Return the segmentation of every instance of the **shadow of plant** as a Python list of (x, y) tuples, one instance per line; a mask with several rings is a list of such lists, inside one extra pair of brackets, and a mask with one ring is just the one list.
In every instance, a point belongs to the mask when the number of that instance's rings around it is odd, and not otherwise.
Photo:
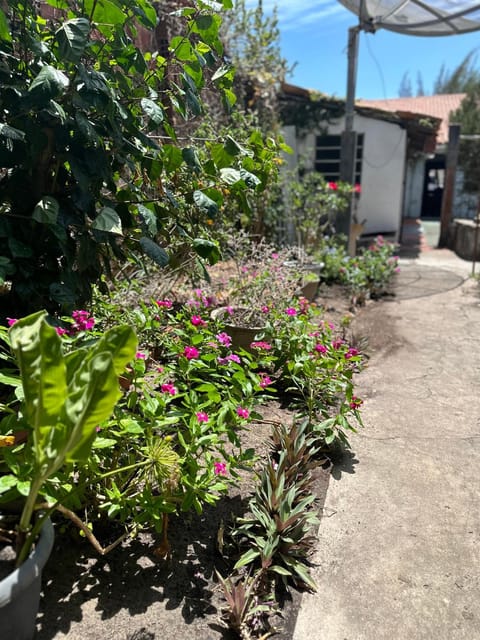
[[(216, 506), (206, 508), (201, 515), (185, 514), (171, 519), (169, 537), (172, 549), (171, 557), (167, 559), (156, 559), (153, 551), (158, 542), (159, 535), (143, 533), (126, 545), (118, 547), (106, 556), (100, 558), (85, 540), (74, 541), (66, 534), (58, 535), (52, 554), (43, 574), (43, 596), (37, 627), (37, 640), (51, 640), (59, 633), (68, 633), (73, 623), (82, 621), (84, 610), (99, 612), (101, 620), (109, 620), (124, 610), (130, 617), (145, 614), (152, 605), (162, 603), (160, 612), (156, 609), (157, 615), (181, 608), (183, 623), (189, 625), (196, 619), (212, 617), (212, 622), (216, 621), (218, 594), (214, 594), (214, 570), (227, 571), (226, 564), (217, 550), (216, 538), (221, 522), (226, 521), (234, 514), (239, 515), (246, 510), (246, 501), (239, 496), (222, 498)], [(137, 631), (118, 629), (118, 638), (152, 640), (156, 637), (141, 620)], [(91, 631), (90, 639), (108, 637)], [(165, 625), (165, 635), (169, 635), (168, 625)]]

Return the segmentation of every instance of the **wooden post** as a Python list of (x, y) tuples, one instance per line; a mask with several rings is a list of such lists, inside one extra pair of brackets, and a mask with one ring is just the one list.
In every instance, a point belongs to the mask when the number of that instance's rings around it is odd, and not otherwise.
[(450, 124), (449, 128), (448, 147), (447, 151), (445, 177), (444, 189), (442, 201), (440, 228), (440, 235), (438, 243), (438, 248), (446, 247), (447, 245), (449, 227), (452, 217), (452, 213), (455, 185), (456, 170), (458, 160), (460, 137), (460, 124)]

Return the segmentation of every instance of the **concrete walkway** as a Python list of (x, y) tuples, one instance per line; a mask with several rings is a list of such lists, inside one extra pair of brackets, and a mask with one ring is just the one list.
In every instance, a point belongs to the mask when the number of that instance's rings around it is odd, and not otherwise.
[[(470, 265), (445, 249), (420, 252), (418, 259), (402, 261), (403, 273), (437, 272), (437, 293), (427, 288), (423, 295), (401, 297), (385, 305), (387, 320), (395, 336), (395, 347), (375, 355), (357, 381), (359, 394), (365, 401), (363, 414), (366, 427), (352, 437), (352, 452), (336, 470), (331, 478), (319, 532), (314, 574), (319, 592), (304, 595), (292, 640), (480, 640), (480, 287), (469, 277)], [(457, 276), (457, 285), (443, 290), (440, 285)]]

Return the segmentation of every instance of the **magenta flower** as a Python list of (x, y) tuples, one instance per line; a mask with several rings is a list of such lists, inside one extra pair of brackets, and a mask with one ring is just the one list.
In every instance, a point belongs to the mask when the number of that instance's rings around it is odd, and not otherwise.
[(199, 423), (204, 423), (208, 422), (209, 418), (208, 414), (205, 412), (201, 411), (196, 413), (196, 416)]
[(231, 346), (232, 340), (231, 336), (224, 332), (222, 332), (216, 335), (216, 339), (222, 344), (227, 347)]
[(175, 386), (173, 384), (169, 383), (165, 383), (161, 385), (161, 391), (168, 394), (172, 395), (172, 396), (177, 394), (177, 390)]
[(167, 299), (165, 300), (157, 300), (156, 302), (157, 306), (158, 306), (161, 308), (171, 309), (173, 305), (173, 303), (171, 300)]
[(186, 346), (183, 351), (183, 355), (189, 360), (195, 359), (199, 357), (199, 351), (193, 346)]
[(236, 362), (234, 363), (240, 364), (241, 362), (241, 361), (240, 357), (236, 354), (230, 354), (225, 358), (229, 361)]
[(345, 354), (345, 358), (348, 359), (349, 359), (358, 355), (359, 355), (359, 351), (358, 350), (354, 348), (350, 348)]
[(62, 327), (55, 327), (55, 332), (56, 330), (57, 335), (62, 336), (66, 334), (68, 334), (68, 330)]
[(349, 404), (350, 409), (356, 410), (357, 409), (363, 404), (363, 400), (355, 396), (352, 396), (352, 399), (350, 403)]
[(327, 351), (327, 347), (322, 344), (319, 343), (315, 345), (314, 349), (319, 353), (325, 354)]
[(259, 385), (262, 389), (272, 384), (272, 380), (271, 379), (268, 375), (264, 373), (260, 373), (259, 376), (260, 378)]
[(268, 306), (267, 305), (263, 305), (261, 308), (261, 312), (264, 313), (268, 313), (270, 310)]
[(292, 307), (288, 307), (285, 311), (286, 314), (290, 316), (294, 316), (297, 315), (297, 311), (296, 309)]
[(332, 345), (333, 349), (338, 350), (344, 342), (342, 339), (337, 339), (332, 341)]
[(146, 354), (142, 352), (138, 351), (137, 350), (135, 357), (137, 359), (145, 360), (146, 358)]
[(74, 321), (72, 328), (72, 333), (83, 331), (87, 331), (93, 328), (95, 322), (94, 318), (90, 316), (88, 311), (82, 310), (77, 310), (72, 312), (72, 317)]
[(275, 252), (271, 254), (271, 258), (275, 260), (279, 258), (279, 254)]
[(17, 321), (19, 319), (13, 318), (11, 318), (7, 317), (7, 323), (9, 327), (13, 326)]
[(237, 406), (236, 412), (239, 417), (246, 419), (249, 417), (249, 410), (240, 406), (238, 408)]
[(338, 184), (335, 182), (328, 182), (327, 184), (328, 188), (335, 191), (338, 190)]
[(227, 471), (226, 464), (222, 462), (215, 462), (214, 465), (214, 471), (215, 475), (227, 475)]
[(358, 183), (357, 182), (354, 186), (353, 191), (358, 194), (362, 193), (361, 192), (361, 185)]
[(207, 324), (201, 317), (197, 315), (193, 315), (190, 320), (191, 324), (195, 326), (204, 326)]
[(250, 345), (251, 348), (256, 349), (270, 350), (272, 347), (269, 343), (262, 341), (258, 341), (256, 342), (252, 342)]
[(229, 306), (226, 307), (225, 310), (228, 315), (232, 315), (234, 311), (233, 307), (229, 305)]

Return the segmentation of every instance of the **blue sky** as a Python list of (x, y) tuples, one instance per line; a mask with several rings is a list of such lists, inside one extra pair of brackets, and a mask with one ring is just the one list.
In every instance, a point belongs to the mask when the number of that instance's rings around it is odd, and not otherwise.
[[(357, 24), (356, 16), (334, 0), (263, 0), (265, 12), (275, 3), (278, 9), (282, 54), (291, 65), (297, 63), (292, 75), (286, 80), (294, 84), (344, 98), (346, 91), (347, 55), (346, 50), (349, 27)], [(356, 96), (368, 99), (397, 97), (400, 84), (405, 72), (409, 72), (414, 96), (417, 88), (417, 75), (421, 72), (425, 93), (431, 93), (434, 82), (443, 63), (449, 71), (454, 69), (472, 49), (480, 47), (480, 31), (457, 36), (428, 37), (405, 36), (379, 29), (375, 34), (362, 33), (360, 40)], [(248, 5), (256, 5), (256, 0), (249, 0)], [(476, 60), (480, 66), (480, 50)]]

